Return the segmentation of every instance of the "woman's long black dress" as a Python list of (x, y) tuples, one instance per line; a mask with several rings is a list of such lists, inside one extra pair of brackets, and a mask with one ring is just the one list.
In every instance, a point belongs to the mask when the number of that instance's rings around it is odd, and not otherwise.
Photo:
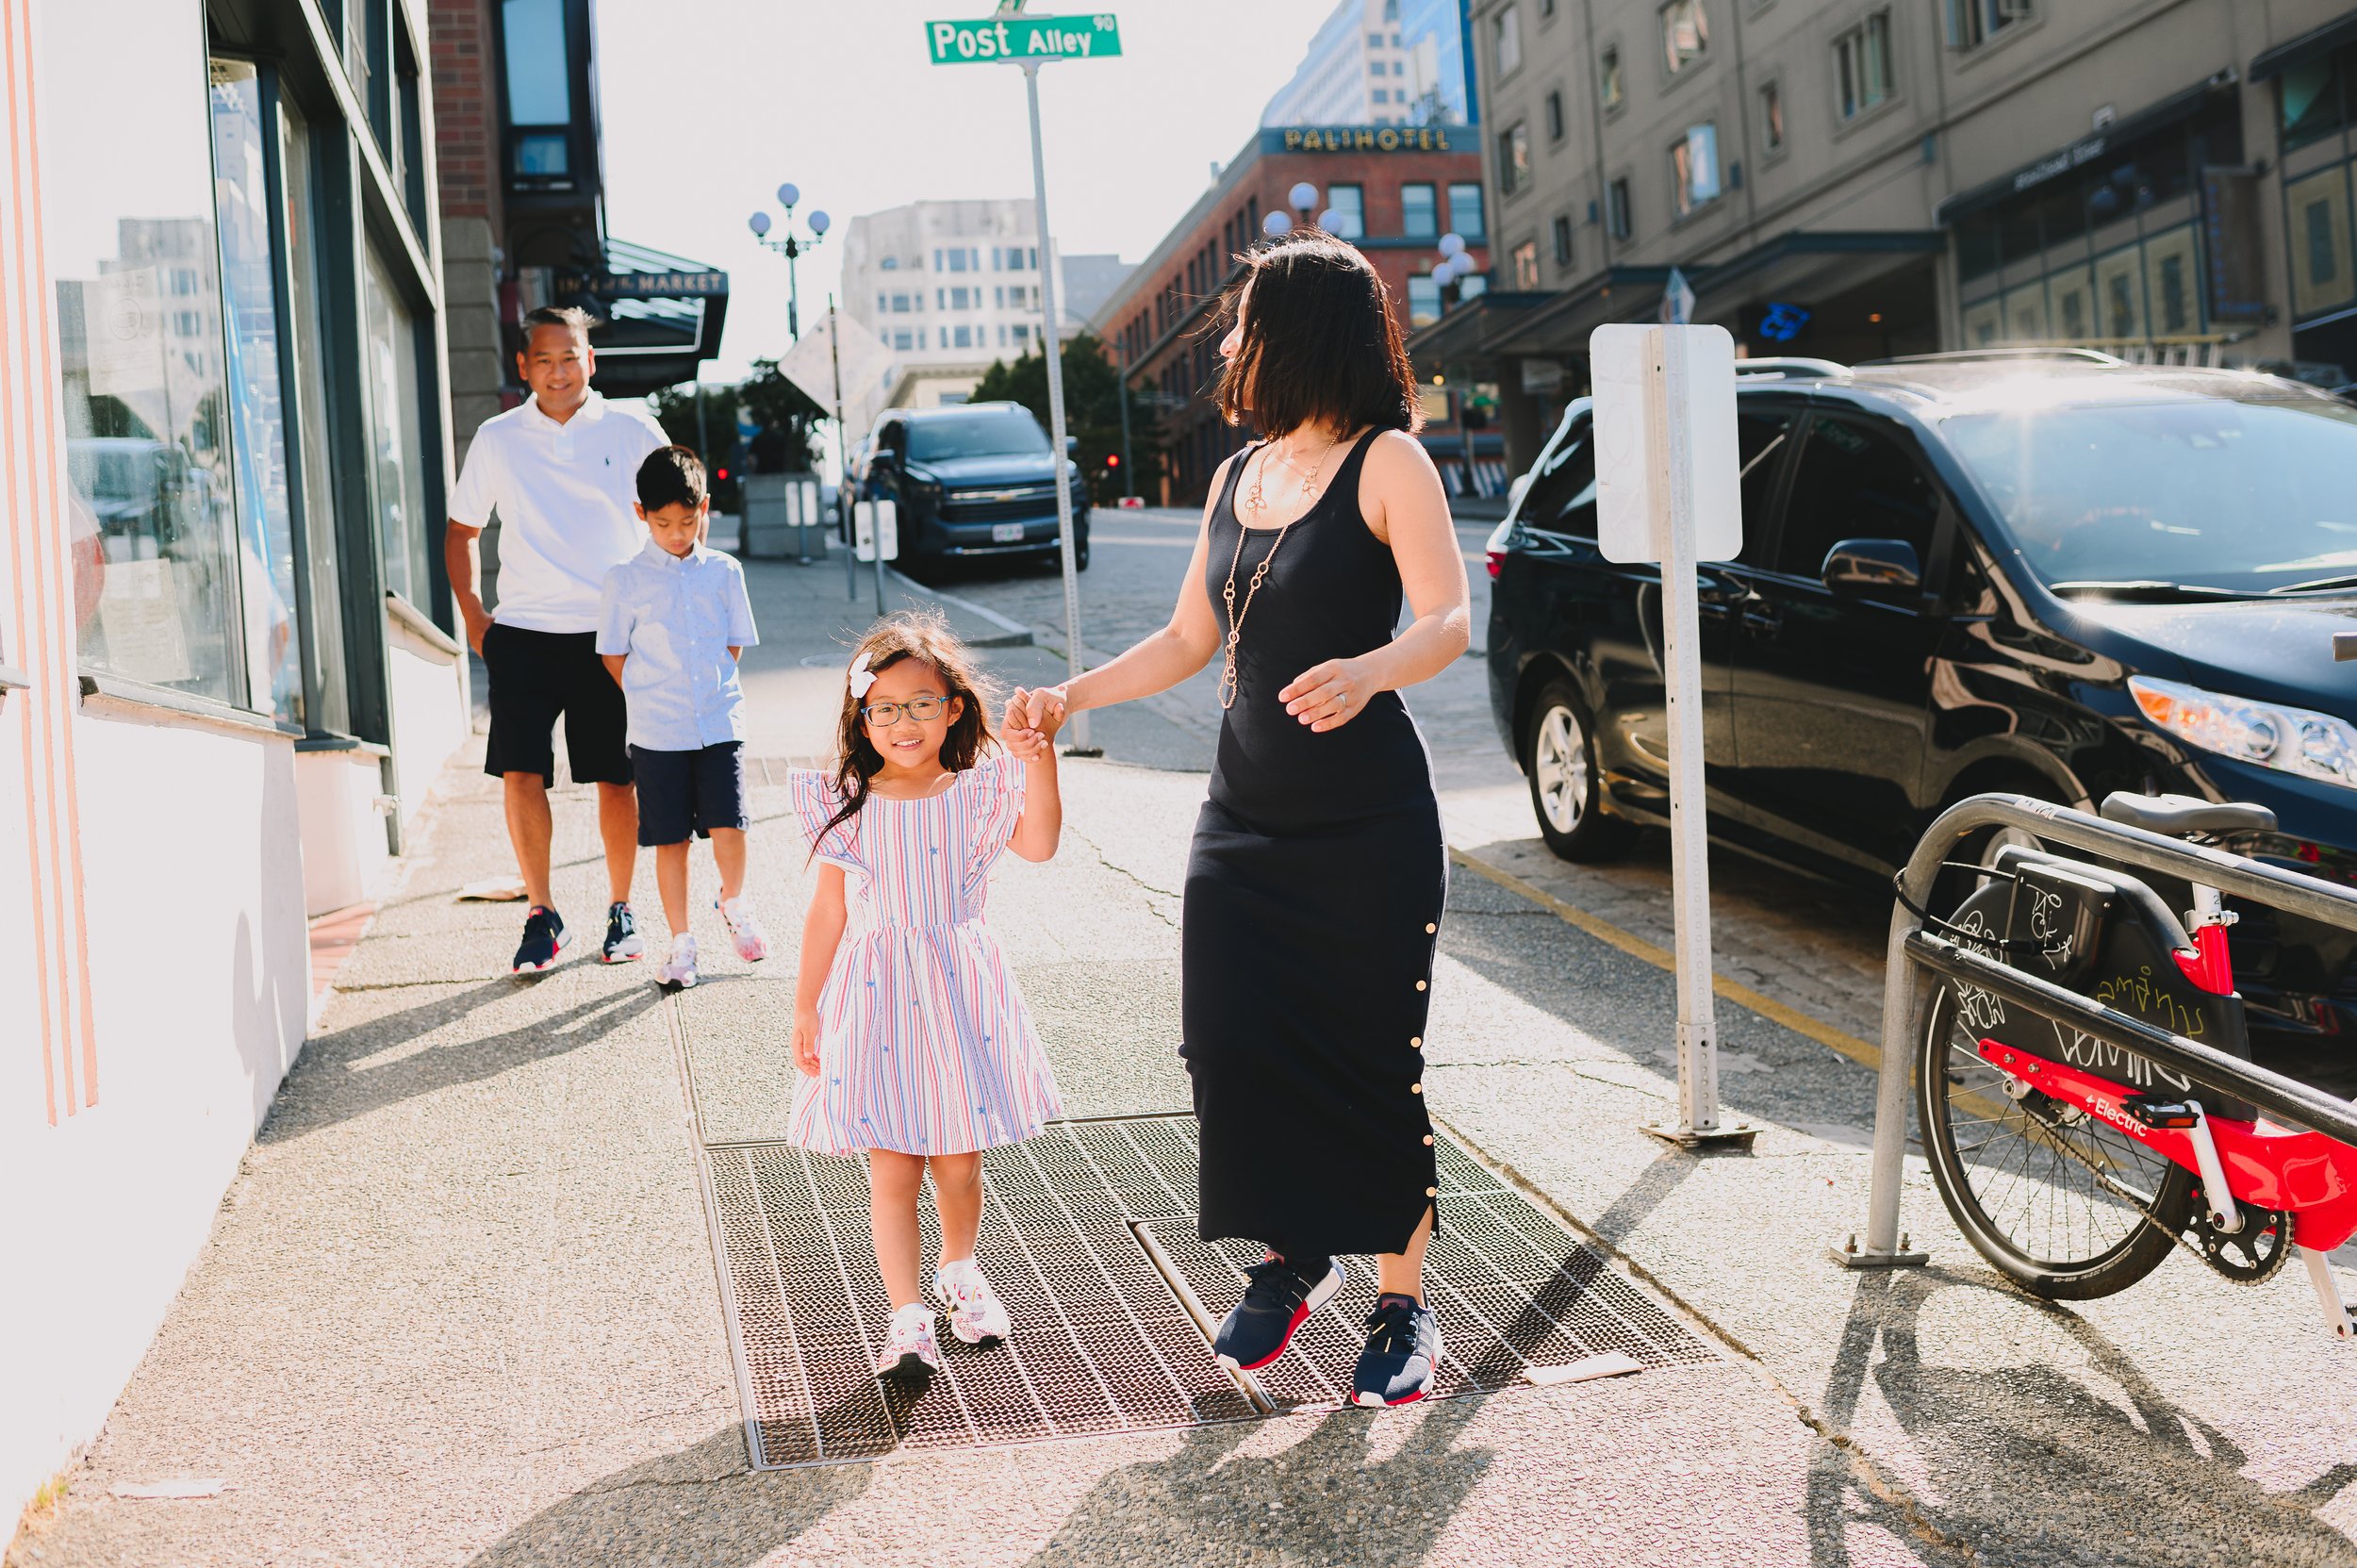
[[(1358, 499), (1369, 433), (1349, 449), (1314, 507), (1290, 528), (1242, 628), (1237, 699), (1225, 715), (1208, 796), (1195, 837), (1184, 890), (1182, 1045), (1200, 1126), (1200, 1230), (1203, 1238), (1247, 1237), (1293, 1259), (1402, 1251), (1435, 1195), (1435, 1154), (1421, 1079), (1428, 985), (1447, 879), (1444, 846), (1426, 747), (1397, 693), (1381, 692), (1343, 727), (1316, 734), (1287, 712), (1277, 693), (1296, 676), (1328, 659), (1364, 654), (1393, 638), (1404, 594), (1391, 550), (1368, 530)], [(1206, 590), (1226, 635), (1221, 594), (1242, 529), (1234, 505), (1240, 459), (1211, 515)], [(1253, 570), (1279, 539), (1274, 528), (1244, 530), (1235, 588), (1240, 609)]]

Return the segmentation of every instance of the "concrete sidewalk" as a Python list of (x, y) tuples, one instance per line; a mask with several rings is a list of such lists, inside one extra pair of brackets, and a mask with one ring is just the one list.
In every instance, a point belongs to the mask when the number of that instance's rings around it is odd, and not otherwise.
[[(746, 659), (756, 753), (754, 885), (783, 951), (764, 966), (740, 966), (713, 933), (705, 984), (659, 1000), (643, 968), (577, 961), (533, 982), (505, 975), (520, 913), (453, 896), (508, 865), (494, 783), (454, 764), (417, 859), (350, 964), (165, 1327), (58, 1513), (16, 1541), (8, 1563), (1491, 1564), (2357, 1561), (2357, 1432), (2347, 1348), (2323, 1340), (2290, 1284), (2237, 1293), (2174, 1261), (2134, 1293), (2082, 1311), (2041, 1307), (1994, 1286), (1915, 1172), (1907, 1219), (1937, 1264), (1902, 1279), (1858, 1279), (1823, 1263), (1822, 1247), (1861, 1217), (1871, 1079), (1833, 1048), (1756, 1011), (1722, 1010), (1729, 1102), (1772, 1124), (1752, 1158), (1669, 1153), (1635, 1130), (1672, 1098), (1666, 974), (1497, 881), (1458, 875), (1436, 979), (1429, 1094), (1442, 1120), (1671, 1293), (1727, 1354), (1718, 1364), (1423, 1406), (750, 1473), (684, 1084), (692, 1071), (704, 1140), (775, 1138), (792, 1085), (783, 1048), (805, 876), (777, 766), (828, 745), (848, 628), (840, 559), (827, 567), (750, 569), (765, 642)], [(1185, 1106), (1177, 1042), (1178, 886), (1201, 775), (1071, 762), (1064, 850), (1047, 867), (1005, 863), (991, 906), (1078, 1116)], [(585, 925), (603, 898), (588, 792), (565, 789), (556, 818), (563, 905)], [(1459, 846), (1502, 857), (1515, 820), (1496, 792), (1449, 803)], [(1055, 679), (1061, 661), (1038, 647), (987, 651), (1003, 681)], [(118, 1494), (172, 1482), (202, 1494), (160, 1501)]]

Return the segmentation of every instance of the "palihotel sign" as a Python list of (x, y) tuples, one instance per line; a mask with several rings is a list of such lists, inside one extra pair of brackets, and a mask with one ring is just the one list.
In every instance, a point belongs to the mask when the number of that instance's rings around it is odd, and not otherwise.
[[(1357, 126), (1264, 128), (1261, 134), (1261, 150), (1265, 153), (1454, 152), (1449, 134), (1452, 128), (1461, 133), (1465, 128), (1441, 125)], [(1462, 151), (1474, 150), (1470, 141)]]

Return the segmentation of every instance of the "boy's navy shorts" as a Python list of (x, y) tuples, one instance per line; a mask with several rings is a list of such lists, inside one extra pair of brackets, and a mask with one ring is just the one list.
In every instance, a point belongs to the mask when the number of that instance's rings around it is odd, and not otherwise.
[(743, 743), (727, 742), (693, 751), (666, 751), (629, 747), (638, 802), (638, 845), (648, 847), (685, 842), (691, 835), (709, 838), (712, 828), (745, 830), (750, 826), (745, 802)]

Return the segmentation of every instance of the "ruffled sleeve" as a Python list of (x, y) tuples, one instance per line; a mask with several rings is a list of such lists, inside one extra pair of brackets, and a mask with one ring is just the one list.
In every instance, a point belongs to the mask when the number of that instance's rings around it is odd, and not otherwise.
[(979, 762), (960, 783), (965, 794), (964, 817), (967, 825), (966, 869), (968, 882), (983, 874), (1005, 849), (1025, 809), (1027, 775), (1023, 763), (1002, 754)]
[(830, 828), (826, 826), (843, 801), (830, 775), (817, 769), (797, 768), (788, 774), (791, 799), (802, 836), (818, 860), (832, 863), (858, 872), (866, 869), (858, 857), (856, 817)]

